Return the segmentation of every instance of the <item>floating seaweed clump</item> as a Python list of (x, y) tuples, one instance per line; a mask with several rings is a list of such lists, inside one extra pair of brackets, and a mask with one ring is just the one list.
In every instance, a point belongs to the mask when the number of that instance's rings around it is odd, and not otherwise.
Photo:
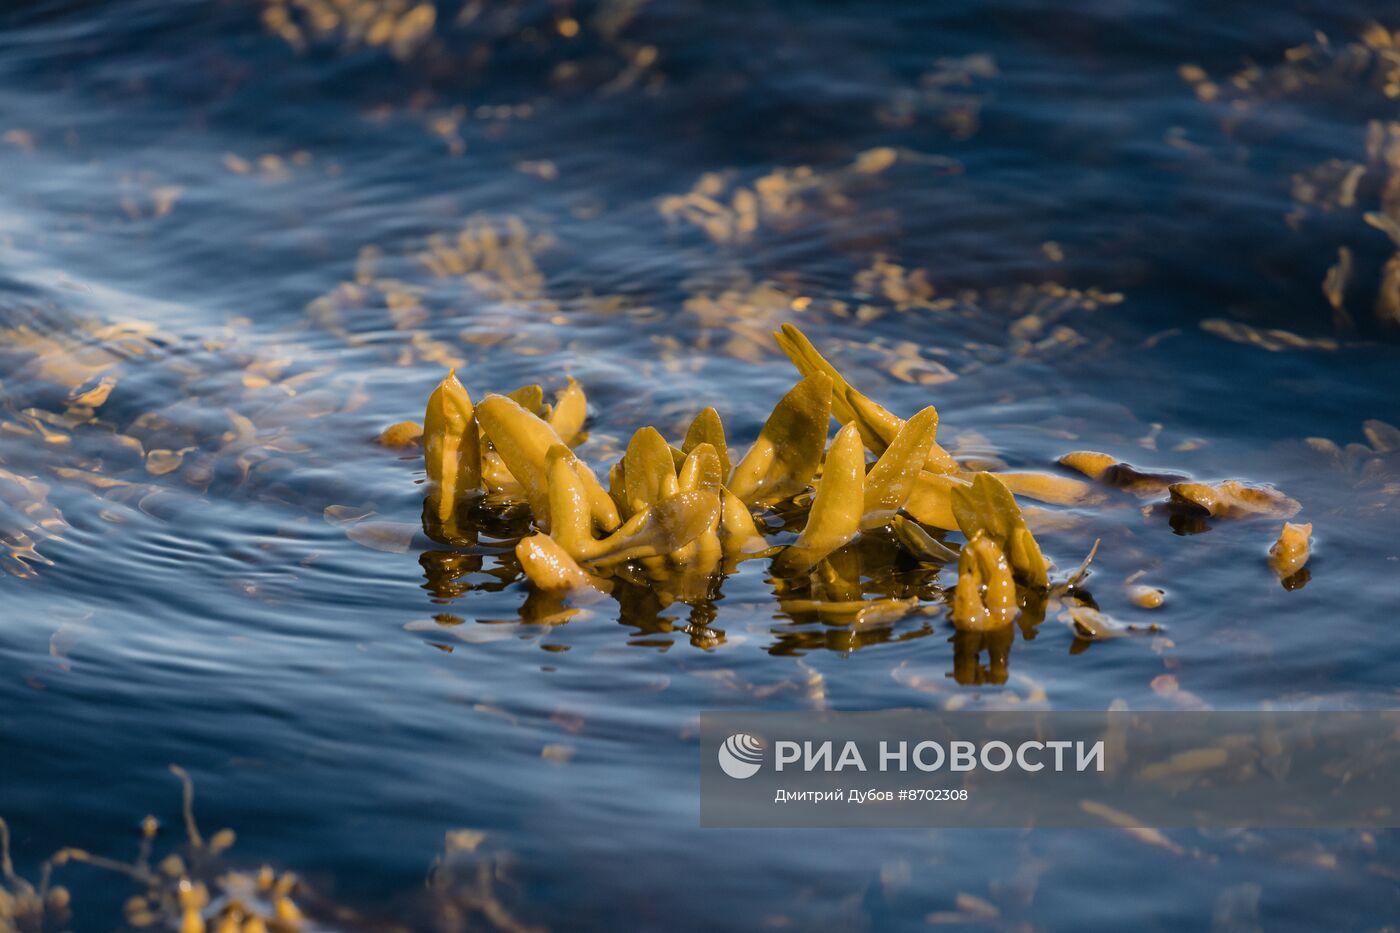
[(1270, 564), (1280, 578), (1286, 588), (1291, 589), (1299, 587), (1306, 582), (1305, 567), (1310, 555), (1310, 540), (1312, 532), (1312, 525), (1286, 522), (1277, 540), (1270, 550)]
[[(1073, 625), (1079, 638), (1103, 637), (1119, 630), (1096, 611), (1077, 591), (1089, 561), (1065, 581), (1052, 582), (1049, 564), (1015, 497), (1074, 506), (1100, 504), (1106, 494), (1083, 480), (1047, 473), (996, 473), (968, 468), (937, 442), (938, 412), (932, 405), (904, 420), (854, 388), (795, 327), (786, 324), (774, 336), (802, 376), (771, 412), (753, 444), (741, 454), (731, 451), (720, 415), (711, 407), (699, 412), (681, 438), (672, 440), (653, 427), (637, 429), (617, 463), (597, 472), (574, 451), (584, 441), (587, 403), (582, 387), (572, 380), (548, 402), (540, 385), (474, 400), (453, 370), (437, 387), (428, 401), (422, 434), (429, 486), (424, 518), (429, 535), (452, 546), (474, 546), (479, 532), (514, 541), (513, 558), (537, 594), (554, 594), (543, 617), (560, 622), (573, 614), (559, 600), (589, 601), (610, 593), (624, 603), (640, 590), (664, 606), (675, 600), (697, 605), (714, 598), (720, 580), (748, 560), (768, 559), (780, 610), (793, 617), (861, 627), (885, 625), (916, 612), (947, 610), (954, 625), (969, 636), (1040, 624), (1052, 598), (1079, 611)], [(1079, 453), (1061, 461), (1102, 482), (1143, 495), (1174, 493), (1189, 477), (1141, 472), (1101, 454)], [(888, 585), (880, 598), (868, 599), (866, 582), (897, 560), (928, 568), (918, 582)], [(1247, 504), (1254, 488), (1229, 483), (1201, 489), (1231, 489)], [(385, 433), (412, 444), (412, 425), (397, 425)], [(945, 589), (937, 576), (955, 564), (957, 585)], [(450, 598), (468, 588), (442, 581), (441, 592)], [(471, 554), (459, 554), (452, 563), (480, 567)], [(841, 427), (829, 438), (833, 417)]]
[(1289, 518), (1301, 510), (1301, 504), (1272, 488), (1253, 486), (1237, 481), (1226, 481), (1214, 484), (1186, 482), (1172, 484), (1169, 488), (1173, 504), (1202, 510), (1213, 517), (1236, 517), (1244, 515), (1263, 515)]
[[(604, 482), (572, 449), (582, 440), (587, 399), (573, 380), (548, 404), (538, 385), (474, 402), (454, 371), (431, 393), (422, 437), (430, 485), (428, 515), (448, 540), (459, 534), (458, 513), (500, 515), (525, 505), (534, 533), (521, 537), (514, 550), (521, 568), (535, 587), (543, 591), (610, 592), (617, 583), (644, 581), (675, 599), (703, 599), (716, 579), (746, 560), (772, 557), (772, 574), (780, 580), (802, 578), (862, 536), (882, 536), (921, 560), (939, 564), (958, 559), (966, 572), (955, 601), (955, 621), (977, 630), (1009, 624), (1019, 609), (1016, 581), (1031, 592), (1049, 587), (1048, 566), (1008, 486), (1061, 503), (1086, 497), (1087, 485), (1064, 477), (966, 472), (936, 441), (938, 414), (931, 405), (905, 421), (854, 389), (790, 324), (775, 336), (803, 377), (778, 403), (747, 452), (732, 460), (723, 424), (714, 408), (702, 410), (674, 445), (652, 426), (638, 429)], [(787, 546), (770, 544), (755, 515), (781, 509), (801, 530)], [(793, 600), (790, 605), (810, 604), (818, 614), (866, 617), (875, 605), (845, 606), (853, 600)], [(934, 535), (959, 530), (972, 542), (961, 557)], [(828, 447), (829, 424), (833, 416), (842, 426)], [(904, 615), (918, 600), (894, 599)]]
[[(1058, 462), (1095, 482), (1047, 472), (990, 472), (949, 452), (938, 441), (939, 414), (931, 405), (905, 420), (856, 389), (797, 328), (787, 323), (774, 336), (801, 378), (778, 402), (747, 451), (731, 450), (721, 416), (711, 407), (698, 412), (680, 438), (668, 438), (654, 427), (639, 428), (611, 468), (596, 470), (575, 451), (586, 438), (587, 399), (573, 379), (549, 401), (538, 384), (474, 400), (453, 370), (431, 393), (421, 434), (429, 483), (423, 522), (429, 536), (458, 550), (423, 555), (431, 591), (448, 600), (474, 588), (461, 578), (483, 571), (480, 535), (510, 543), (495, 590), (522, 574), (533, 590), (521, 617), (551, 624), (569, 620), (581, 605), (611, 595), (627, 608), (688, 603), (692, 608), (691, 640), (705, 647), (724, 636), (707, 628), (720, 582), (746, 561), (765, 559), (779, 610), (799, 625), (815, 621), (846, 628), (845, 639), (785, 632), (775, 651), (815, 647), (858, 647), (905, 616), (944, 611), (958, 631), (960, 682), (1002, 679), (1014, 621), (1029, 635), (1056, 605), (1078, 644), (1129, 633), (1157, 631), (1157, 626), (1119, 623), (1106, 615), (1081, 586), (1093, 554), (1069, 577), (1057, 580), (1017, 498), (1079, 508), (1103, 505), (1114, 490), (1156, 501), (1145, 513), (1166, 512), (1177, 529), (1204, 530), (1207, 520), (1294, 517), (1302, 505), (1269, 487), (1233, 481), (1198, 483), (1186, 474), (1138, 469), (1103, 453), (1079, 450)], [(387, 430), (380, 443), (416, 444), (416, 425), (398, 424)], [(1161, 606), (1163, 591), (1141, 586), (1130, 601), (1140, 609)], [(991, 673), (965, 661), (985, 650), (992, 653)], [(956, 582), (946, 586), (943, 575), (956, 568)], [(438, 625), (461, 621), (447, 614)]]

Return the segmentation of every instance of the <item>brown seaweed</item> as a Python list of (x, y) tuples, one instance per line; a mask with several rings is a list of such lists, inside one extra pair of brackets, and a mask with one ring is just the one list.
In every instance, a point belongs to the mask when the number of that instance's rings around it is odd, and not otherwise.
[(1173, 506), (1201, 511), (1215, 518), (1234, 518), (1246, 516), (1261, 516), (1289, 518), (1297, 514), (1302, 508), (1301, 504), (1271, 487), (1249, 484), (1232, 480), (1212, 484), (1191, 482), (1174, 484), (1169, 487)]
[(1313, 527), (1311, 523), (1301, 524), (1286, 522), (1276, 542), (1272, 545), (1269, 555), (1270, 565), (1281, 580), (1286, 581), (1297, 576), (1304, 568), (1310, 558), (1310, 543)]
[[(608, 473), (608, 490), (572, 445), (583, 437), (588, 408), (582, 387), (572, 379), (548, 404), (544, 387), (530, 384), (508, 395), (487, 395), (475, 407), (452, 374), (435, 393), (425, 425), (424, 448), (432, 481), (430, 535), (458, 546), (476, 541), (471, 528), (527, 528), (509, 533), (514, 549), (495, 577), (530, 580), (545, 617), (562, 622), (576, 615), (565, 602), (611, 594), (625, 605), (645, 601), (660, 631), (670, 625), (661, 613), (677, 601), (691, 605), (691, 641), (706, 648), (723, 642), (723, 633), (708, 629), (720, 580), (744, 560), (773, 557), (771, 579), (780, 610), (796, 619), (854, 626), (894, 624), (926, 602), (935, 609), (947, 601), (954, 626), (965, 632), (998, 632), (1018, 618), (1024, 637), (1032, 637), (1051, 606), (1062, 605), (1081, 642), (1135, 629), (1115, 625), (1081, 588), (1098, 545), (1077, 571), (1051, 585), (1049, 562), (1027, 524), (1028, 513), (1045, 529), (1083, 520), (1077, 513), (1040, 509), (1024, 512), (1016, 497), (1082, 507), (1103, 501), (1103, 494), (1084, 481), (1031, 470), (1001, 474), (975, 468), (1001, 463), (964, 443), (961, 462), (937, 445), (938, 411), (929, 405), (906, 421), (855, 390), (790, 324), (776, 336), (803, 376), (777, 403), (744, 456), (731, 466), (725, 426), (717, 410), (706, 407), (690, 420), (678, 444), (650, 425), (638, 428)], [(1294, 513), (1298, 504), (1269, 488), (1230, 482), (1206, 485), (1172, 474), (1145, 472), (1102, 453), (1080, 451), (1059, 461), (1100, 483), (1144, 496), (1170, 491), (1175, 508), (1212, 516)], [(1144, 608), (1160, 605), (1161, 591), (1129, 582), (1128, 600)], [(1393, 431), (1378, 423), (1366, 427), (1377, 450), (1391, 444)], [(481, 464), (474, 485), (460, 465), (474, 442)], [(948, 592), (937, 579), (940, 567), (957, 563), (957, 581)], [(798, 534), (786, 547), (769, 542), (768, 535), (790, 528)], [(944, 532), (958, 532), (966, 542), (959, 548), (941, 540)], [(467, 509), (445, 508), (443, 489)], [(843, 424), (828, 446), (829, 421)], [(350, 517), (349, 529), (373, 523)]]
[(1061, 465), (1075, 470), (1107, 486), (1129, 492), (1141, 498), (1151, 497), (1166, 491), (1171, 485), (1188, 481), (1189, 477), (1179, 474), (1144, 471), (1104, 453), (1092, 451), (1077, 451), (1062, 456), (1058, 461)]

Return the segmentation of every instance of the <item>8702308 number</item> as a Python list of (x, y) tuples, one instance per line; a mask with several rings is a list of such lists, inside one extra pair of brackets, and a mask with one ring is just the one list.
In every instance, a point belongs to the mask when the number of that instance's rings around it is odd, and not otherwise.
[(914, 788), (900, 794), (900, 798), (912, 801), (944, 802), (949, 801), (965, 801), (969, 799), (969, 791), (965, 788)]

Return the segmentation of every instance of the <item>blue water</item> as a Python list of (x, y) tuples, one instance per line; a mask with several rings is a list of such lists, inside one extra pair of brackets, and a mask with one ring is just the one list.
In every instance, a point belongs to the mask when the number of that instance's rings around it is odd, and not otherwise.
[[(1116, 831), (749, 833), (698, 829), (697, 713), (705, 708), (850, 709), (1033, 701), (1060, 708), (1394, 704), (1400, 661), (1394, 633), (1400, 459), (1373, 447), (1321, 454), (1305, 437), (1361, 445), (1368, 418), (1400, 424), (1396, 335), (1373, 311), (1393, 244), (1362, 215), (1383, 210), (1387, 168), (1366, 155), (1367, 122), (1397, 118), (1380, 53), (1361, 71), (1336, 63), (1373, 18), (1400, 27), (1386, 4), (1153, 2), (739, 3), (436, 3), (432, 30), (393, 51), (342, 19), (320, 34), (305, 5), (243, 0), (35, 1), (0, 11), (0, 544), (33, 523), (32, 494), (6, 474), (41, 483), (64, 525), (27, 532), (41, 558), (0, 556), (0, 804), (22, 875), (64, 845), (128, 859), (147, 812), (161, 820), (160, 850), (182, 844), (176, 763), (191, 772), (201, 826), (237, 830), (227, 866), (297, 871), (326, 929), (500, 927), (474, 888), (483, 865), (510, 917), (548, 929), (917, 929), (932, 919), (991, 929), (1379, 929), (1400, 913), (1393, 833), (1176, 833), (1177, 853)], [(588, 458), (607, 463), (640, 423), (674, 436), (709, 403), (741, 446), (794, 377), (767, 333), (796, 320), (862, 389), (904, 415), (936, 402), (946, 443), (1018, 468), (1046, 469), (1070, 449), (1103, 449), (1138, 465), (1275, 484), (1303, 503), (1317, 542), (1308, 585), (1287, 592), (1263, 562), (1277, 522), (1226, 523), (1189, 536), (1124, 494), (1040, 538), (1062, 572), (1103, 538), (1091, 585), (1105, 611), (1143, 621), (1122, 587), (1132, 573), (1168, 590), (1160, 637), (1113, 640), (1072, 654), (1073, 634), (1053, 617), (1012, 648), (1006, 685), (958, 683), (947, 618), (921, 615), (862, 633), (782, 616), (760, 564), (727, 579), (713, 604), (661, 606), (640, 592), (553, 624), (496, 546), (462, 554), (423, 533), (421, 460), (373, 443), (385, 425), (412, 418), (451, 363), (475, 394), (577, 377), (590, 395)], [(56, 877), (73, 891), (72, 930), (120, 928), (132, 883), (120, 874), (69, 864)], [(773, 192), (752, 232), (714, 237), (674, 202), (699, 187), (729, 205), (738, 189)], [(1334, 158), (1365, 167), (1353, 204), (1299, 204), (1292, 178)], [(1341, 328), (1320, 287), (1341, 246), (1355, 257)], [(1313, 342), (1272, 350), (1221, 336), (1220, 320)], [(481, 846), (429, 871), (456, 829), (485, 832)], [(111, 395), (86, 419), (69, 400), (107, 379)], [(1290, 69), (1286, 52), (1319, 32), (1333, 44)], [(1200, 66), (1220, 90), (1205, 100), (1180, 69)], [(377, 514), (348, 526), (324, 518), (331, 505)], [(362, 546), (345, 533), (368, 522), (388, 551)], [(284, 6), (301, 40), (277, 33)]]

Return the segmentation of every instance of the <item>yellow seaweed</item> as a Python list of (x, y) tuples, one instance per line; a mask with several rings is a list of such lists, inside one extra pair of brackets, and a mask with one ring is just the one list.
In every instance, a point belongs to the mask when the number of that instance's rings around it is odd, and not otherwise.
[(863, 511), (865, 471), (864, 450), (856, 425), (848, 424), (839, 431), (832, 445), (816, 488), (806, 525), (796, 541), (779, 559), (778, 568), (787, 572), (808, 568), (851, 541), (859, 531)]
[(1087, 579), (1090, 573), (1090, 569), (1101, 545), (1101, 540), (1096, 538), (1087, 555), (1076, 569), (1062, 582), (1055, 584), (1052, 590), (1052, 595), (1058, 596), (1076, 588)]
[(1115, 458), (1106, 453), (1095, 451), (1074, 451), (1061, 456), (1057, 462), (1069, 468), (1074, 469), (1095, 480), (1102, 478), (1107, 471), (1118, 462)]
[(586, 562), (600, 567), (625, 561), (667, 555), (685, 546), (705, 533), (718, 518), (720, 509), (719, 496), (707, 489), (674, 495), (634, 515), (614, 533), (589, 547)]
[[(799, 328), (785, 323), (774, 335), (780, 346), (799, 371), (806, 377), (822, 372), (832, 380), (833, 390), (832, 413), (842, 423), (856, 423), (867, 448), (877, 455), (881, 454), (897, 435), (904, 423), (900, 418), (854, 389), (828, 361), (819, 353)], [(958, 468), (956, 462), (935, 440), (926, 458), (925, 469), (935, 473), (955, 473)]]
[(1156, 496), (1173, 484), (1185, 481), (1187, 477), (1177, 474), (1142, 471), (1105, 453), (1094, 451), (1075, 451), (1060, 457), (1058, 463), (1068, 468), (1073, 469), (1107, 486), (1124, 490), (1140, 497)]
[(904, 423), (892, 441), (881, 455), (866, 477), (864, 489), (865, 524), (884, 524), (907, 502), (914, 491), (921, 471), (935, 440), (938, 418), (936, 408), (929, 406)]
[[(856, 420), (856, 413), (849, 400), (854, 390), (841, 375), (815, 348), (802, 331), (792, 324), (785, 324), (773, 336), (792, 362), (805, 378), (822, 372), (831, 380), (833, 387), (832, 411), (834, 416), (844, 424)], [(874, 430), (871, 425), (859, 425), (864, 442), (869, 447), (886, 444), (885, 436), (892, 437), (898, 428), (891, 423), (897, 418), (888, 412), (883, 412), (886, 416), (882, 431)], [(871, 411), (877, 416), (884, 411), (877, 406)]]
[(971, 536), (959, 555), (958, 578), (953, 598), (953, 622), (958, 629), (968, 631), (987, 631), (1001, 628), (1011, 623), (1018, 610), (1015, 587), (1010, 566), (1001, 548), (985, 532), (979, 531)]
[(570, 447), (577, 446), (585, 436), (583, 430), (587, 417), (587, 400), (583, 389), (575, 379), (569, 377), (565, 388), (556, 393), (554, 404), (547, 420), (550, 425), (564, 442)]
[(882, 598), (869, 600), (862, 599), (838, 601), (803, 599), (784, 599), (779, 601), (779, 609), (790, 615), (811, 613), (828, 622), (861, 626), (886, 625), (918, 611), (920, 601), (916, 598)]
[(683, 453), (688, 455), (700, 444), (711, 444), (718, 457), (724, 477), (730, 476), (731, 467), (723, 424), (716, 410), (712, 407), (707, 407), (697, 414), (688, 428), (681, 449)]
[[(688, 631), (696, 645), (716, 643), (707, 628), (719, 573), (731, 573), (740, 560), (775, 555), (772, 583), (783, 611), (859, 625), (884, 621), (914, 610), (936, 582), (937, 568), (924, 566), (916, 579), (864, 562), (885, 561), (901, 547), (924, 565), (958, 562), (958, 580), (950, 596), (953, 619), (964, 640), (999, 637), (1019, 614), (1023, 631), (1041, 624), (1052, 601), (1072, 602), (1094, 552), (1073, 576), (1049, 589), (1049, 565), (1026, 521), (1042, 514), (1057, 528), (1085, 520), (1081, 513), (1020, 508), (1017, 494), (1064, 506), (1101, 501), (1103, 493), (1082, 480), (1034, 472), (988, 473), (962, 466), (937, 445), (938, 413), (929, 405), (905, 422), (850, 387), (795, 328), (787, 327), (778, 337), (804, 376), (776, 405), (749, 451), (731, 467), (723, 424), (713, 407), (696, 414), (677, 449), (652, 426), (638, 429), (609, 473), (609, 491), (569, 446), (580, 441), (588, 407), (581, 387), (572, 379), (549, 406), (539, 385), (527, 385), (508, 396), (488, 395), (474, 408), (452, 372), (434, 394), (424, 440), (440, 474), (449, 435), (475, 447), (478, 487), (493, 493), (473, 516), (506, 527), (520, 527), (519, 500), (527, 501), (538, 533), (516, 541), (516, 556), (538, 599), (559, 601), (567, 590), (613, 591), (625, 607), (641, 599), (657, 624), (670, 632), (671, 620), (656, 614), (677, 600), (693, 604)], [(1171, 487), (1174, 502), (1222, 514), (1269, 513), (1298, 505), (1275, 491), (1236, 483), (1192, 484), (1176, 476), (1141, 472), (1106, 454), (1080, 450), (1059, 461), (1101, 483), (1140, 493)], [(1082, 638), (1108, 637), (1137, 627), (1117, 625), (1087, 605), (1082, 594), (1064, 617)], [(795, 543), (785, 548), (768, 546), (753, 507), (775, 505), (773, 521), (787, 527), (807, 516)], [(949, 548), (927, 529), (959, 530), (968, 542), (959, 550)], [(1129, 598), (1143, 607), (1160, 604), (1161, 591), (1130, 587)], [(1392, 429), (1367, 423), (1367, 436), (1379, 450), (1391, 443)], [(236, 434), (257, 440), (257, 428), (235, 422)], [(866, 528), (890, 528), (847, 548)], [(842, 424), (828, 449), (826, 442), (832, 415)], [(377, 523), (349, 520), (353, 536)], [(809, 635), (783, 635), (798, 647), (809, 643)], [(424, 525), (439, 541), (454, 539)], [(870, 591), (889, 598), (866, 601)]]
[(1076, 605), (1067, 608), (1066, 612), (1069, 620), (1070, 626), (1076, 637), (1087, 640), (1099, 640), (1117, 637), (1127, 634), (1128, 630), (1123, 625), (1100, 611), (1084, 605)]
[(1292, 577), (1304, 568), (1310, 556), (1310, 540), (1313, 526), (1309, 523), (1299, 524), (1286, 522), (1277, 540), (1270, 549), (1270, 565), (1281, 580)]
[(1067, 619), (1074, 636), (1087, 642), (1099, 642), (1104, 639), (1116, 639), (1125, 635), (1130, 635), (1161, 631), (1158, 625), (1143, 626), (1120, 622), (1105, 613), (1086, 605), (1072, 605), (1066, 609), (1062, 618)]
[(719, 513), (705, 530), (692, 541), (673, 551), (669, 557), (670, 565), (676, 572), (673, 587), (681, 598), (702, 597), (708, 589), (709, 576), (719, 567), (725, 553), (718, 533)]
[(635, 432), (623, 457), (622, 467), (624, 514), (629, 516), (678, 492), (678, 480), (671, 448), (662, 435), (654, 427), (644, 427)]
[(481, 483), (480, 451), (472, 401), (452, 369), (430, 396), (425, 413), (423, 437), (428, 480), (437, 488), (437, 515), (440, 521), (447, 522), (453, 517), (459, 499), (477, 490)]
[(422, 442), (423, 434), (423, 428), (415, 422), (409, 421), (403, 421), (390, 426), (383, 431), (377, 438), (377, 443), (383, 446), (393, 448), (406, 448), (419, 446)]
[(903, 508), (920, 523), (944, 530), (959, 530), (959, 525), (953, 510), (952, 500), (953, 490), (970, 486), (968, 481), (952, 475), (937, 474), (924, 470), (917, 476), (913, 490)]
[(917, 523), (901, 515), (896, 515), (891, 524), (896, 537), (905, 548), (919, 560), (934, 563), (946, 563), (957, 560), (959, 552), (948, 547), (934, 538)]
[(750, 542), (757, 540), (762, 541), (762, 536), (747, 505), (727, 488), (721, 488), (721, 511), (719, 529), (719, 537), (724, 555), (731, 558), (745, 552)]
[(1254, 515), (1284, 518), (1291, 518), (1301, 510), (1301, 504), (1271, 487), (1250, 485), (1235, 480), (1212, 484), (1191, 482), (1173, 484), (1168, 487), (1173, 504), (1206, 511), (1211, 517), (1230, 518)]
[(527, 411), (540, 417), (547, 417), (549, 413), (545, 409), (543, 388), (538, 384), (522, 386), (506, 395)]
[(1032, 533), (1023, 525), (1012, 530), (1009, 542), (1008, 554), (1011, 565), (1021, 573), (1029, 585), (1043, 589), (1048, 587), (1048, 565)]
[[(536, 515), (547, 514), (547, 455), (550, 448), (563, 442), (548, 423), (526, 410), (514, 400), (504, 396), (488, 395), (477, 407), (477, 418), (485, 434), (514, 478), (523, 486)], [(581, 463), (578, 472), (586, 490), (594, 523), (605, 532), (618, 528), (621, 521), (615, 504), (589, 468)]]
[(559, 444), (551, 447), (547, 453), (548, 500), (548, 512), (546, 516), (535, 516), (543, 521), (548, 532), (567, 553), (580, 558), (591, 552), (595, 542), (592, 533), (592, 511), (585, 485), (575, 464), (577, 459), (566, 446)]
[(1060, 505), (1083, 505), (1100, 501), (1101, 497), (1089, 484), (1071, 478), (1039, 473), (999, 472), (995, 474), (1013, 494), (1043, 502)]
[(548, 534), (538, 533), (521, 539), (514, 550), (524, 572), (533, 584), (543, 590), (603, 590), (603, 583), (583, 570), (561, 544)]
[(832, 380), (824, 374), (817, 373), (802, 380), (780, 400), (761, 430), (758, 438), (734, 469), (729, 484), (731, 491), (746, 503), (779, 501), (804, 490), (819, 466), (826, 443), (832, 400)]
[(679, 491), (692, 491), (698, 489), (706, 489), (717, 491), (723, 484), (726, 474), (719, 456), (712, 444), (705, 442), (697, 445), (690, 450), (680, 468), (677, 478)]
[(500, 454), (493, 450), (487, 449), (481, 451), (482, 484), (488, 492), (509, 499), (527, 499), (525, 488), (519, 483), (506, 465)]
[[(718, 456), (712, 444), (702, 443), (692, 449), (681, 464), (677, 477), (678, 491), (685, 492), (704, 490), (720, 495), (724, 476)], [(672, 555), (672, 563), (698, 579), (706, 576), (716, 568), (724, 553), (720, 535), (724, 504), (721, 500), (721, 510), (711, 525), (701, 536)]]
[(902, 425), (902, 420), (877, 403), (848, 386), (844, 397), (853, 415), (846, 423), (855, 423), (861, 432), (863, 440), (874, 453), (881, 453), (891, 443)]
[(1139, 608), (1150, 609), (1160, 608), (1164, 604), (1167, 594), (1162, 588), (1141, 584), (1132, 584), (1127, 587), (1127, 595), (1130, 602)]
[(1048, 566), (1034, 538), (1026, 526), (1020, 509), (1007, 487), (991, 473), (978, 473), (970, 487), (957, 487), (952, 490), (952, 508), (960, 530), (970, 539), (977, 533), (982, 532), (1005, 553), (1011, 564), (1029, 585), (1039, 588), (1048, 587)]
[(608, 477), (608, 493), (620, 515), (624, 514), (627, 510), (627, 502), (625, 496), (625, 477), (624, 462), (621, 458), (610, 467)]

